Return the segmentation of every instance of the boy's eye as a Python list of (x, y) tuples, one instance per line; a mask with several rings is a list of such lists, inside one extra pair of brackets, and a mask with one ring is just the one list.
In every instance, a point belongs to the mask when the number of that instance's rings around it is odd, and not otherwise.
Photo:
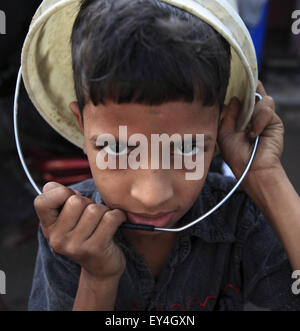
[(175, 146), (174, 147), (174, 153), (185, 156), (190, 156), (195, 155), (200, 151), (201, 147), (196, 144), (196, 142), (190, 142), (192, 143), (186, 144), (182, 143), (182, 144)]
[(111, 155), (118, 156), (124, 155), (128, 153), (127, 144), (118, 142), (116, 143), (111, 142), (105, 146), (101, 148), (102, 150), (106, 151), (106, 153)]

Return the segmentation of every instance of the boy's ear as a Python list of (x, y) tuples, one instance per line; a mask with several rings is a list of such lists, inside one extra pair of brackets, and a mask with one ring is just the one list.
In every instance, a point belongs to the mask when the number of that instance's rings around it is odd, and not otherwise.
[(82, 115), (77, 102), (71, 102), (69, 106), (69, 107), (76, 119), (79, 125), (81, 133), (83, 134), (84, 133), (83, 124), (83, 120)]

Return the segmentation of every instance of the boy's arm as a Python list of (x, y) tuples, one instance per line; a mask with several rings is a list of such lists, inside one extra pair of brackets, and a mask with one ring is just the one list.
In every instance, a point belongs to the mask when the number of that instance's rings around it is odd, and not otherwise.
[[(91, 199), (84, 197), (81, 193), (52, 182), (45, 185), (42, 194), (35, 199), (34, 205), (41, 224), (40, 238), (42, 244), (39, 248), (40, 252), (36, 271), (37, 279), (42, 274), (47, 281), (47, 286), (40, 280), (35, 281), (34, 288), (35, 298), (39, 299), (39, 287), (45, 288), (51, 294), (51, 298), (64, 302), (64, 286), (68, 286), (68, 269), (65, 261), (73, 261), (83, 270), (78, 289), (78, 276), (77, 286), (72, 288), (72, 298), (76, 297), (73, 309), (78, 310), (107, 310), (113, 308), (118, 284), (117, 279), (121, 278), (126, 265), (126, 259), (122, 251), (113, 241), (114, 234), (126, 217), (122, 212), (116, 209), (112, 210), (101, 204), (95, 204)], [(47, 309), (52, 309), (47, 301)], [(59, 263), (52, 265), (51, 260)]]
[(39, 246), (30, 298), (29, 301), (28, 310), (33, 311), (55, 311), (86, 310), (90, 311), (97, 310), (114, 310), (116, 297), (119, 281), (119, 277), (114, 278), (101, 281), (91, 277), (77, 264), (66, 257), (59, 254), (52, 250), (39, 227), (38, 236)]
[(237, 98), (233, 98), (228, 106), (224, 106), (221, 116), (222, 118), (219, 129), (218, 137), (218, 141), (224, 160), (230, 167), (237, 178), (240, 178), (249, 160), (253, 147), (253, 139), (259, 135), (260, 138), (255, 157), (248, 173), (241, 185), (243, 189), (251, 198), (267, 219), (282, 243), (292, 266), (295, 270), (300, 268), (300, 200), (298, 195), (289, 181), (280, 161), (283, 149), (284, 126), (281, 120), (275, 111), (275, 105), (273, 100), (266, 92), (261, 82), (259, 81), (257, 91), (262, 95), (262, 99), (256, 103), (251, 122), (245, 130), (237, 131), (236, 125), (240, 108), (240, 104)]
[(291, 184), (283, 168), (281, 167), (276, 167), (267, 171), (266, 170), (260, 173), (256, 173), (255, 176), (250, 174), (247, 179), (247, 185), (243, 186), (245, 191), (251, 198), (256, 205), (261, 211), (269, 222), (282, 244), (288, 256), (291, 265), (294, 270), (300, 270), (300, 199), (297, 193)]
[(71, 311), (73, 306), (80, 275), (80, 266), (66, 257), (55, 253), (50, 247), (39, 226), (38, 233), (38, 249), (32, 286), (28, 306), (28, 311)]
[(98, 310), (103, 311), (113, 311), (115, 308), (115, 302), (119, 283), (120, 279), (119, 277), (104, 279), (99, 279), (93, 278), (87, 273), (82, 269), (80, 278), (79, 285), (73, 308), (73, 311), (83, 311), (85, 310), (90, 311), (94, 311)]
[(279, 311), (299, 311), (300, 307), (300, 296), (292, 290), (295, 286), (295, 279), (292, 279), (292, 268), (285, 250), (270, 224), (263, 215), (254, 203), (248, 198), (244, 207), (245, 212), (239, 223), (239, 243), (237, 253), (237, 258), (240, 262), (241, 269), (237, 272), (242, 276), (242, 284), (241, 291), (242, 297), (246, 310), (259, 310), (263, 309)]

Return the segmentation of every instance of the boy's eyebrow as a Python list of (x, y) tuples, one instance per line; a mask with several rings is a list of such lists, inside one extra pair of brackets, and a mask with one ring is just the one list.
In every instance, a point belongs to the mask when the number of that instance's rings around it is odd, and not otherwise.
[[(93, 143), (97, 141), (97, 140), (100, 135), (96, 135), (92, 136), (90, 139), (89, 137), (89, 141)], [(208, 135), (204, 135), (205, 142), (209, 142), (214, 140), (213, 139), (212, 137)], [(114, 141), (119, 142), (119, 139), (117, 138), (114, 139), (116, 140)]]

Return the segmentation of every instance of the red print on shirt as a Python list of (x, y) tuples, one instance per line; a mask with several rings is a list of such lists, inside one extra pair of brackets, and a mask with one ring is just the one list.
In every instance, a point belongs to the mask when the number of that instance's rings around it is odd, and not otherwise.
[[(195, 302), (198, 303), (199, 307), (203, 307), (202, 308), (206, 307), (206, 306), (209, 301), (218, 298), (215, 296), (207, 296), (204, 301), (201, 301), (201, 299), (196, 297), (189, 300), (186, 305), (182, 305), (181, 303), (175, 303), (171, 305), (167, 310), (163, 307), (159, 306), (155, 306), (154, 309), (162, 311), (171, 311), (175, 308), (179, 308), (181, 312), (182, 311), (189, 311), (190, 309), (191, 304)], [(222, 289), (222, 291), (227, 291), (225, 290), (231, 289), (235, 291), (236, 293), (240, 293), (240, 288), (236, 288), (231, 284), (226, 284)], [(141, 310), (141, 309), (136, 302), (133, 302), (130, 307), (129, 309), (130, 311)]]

